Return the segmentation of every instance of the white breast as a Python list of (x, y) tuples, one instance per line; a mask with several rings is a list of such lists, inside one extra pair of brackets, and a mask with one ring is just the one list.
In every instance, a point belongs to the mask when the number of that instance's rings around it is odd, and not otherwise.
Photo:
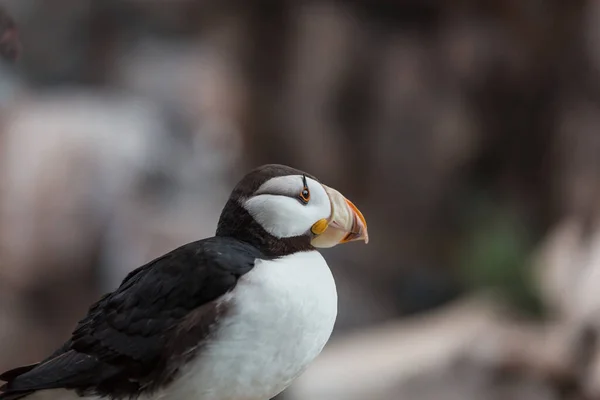
[(233, 309), (227, 318), (219, 322), (220, 326), (215, 336), (215, 341), (204, 347), (198, 360), (191, 362), (178, 381), (174, 382), (161, 397), (185, 400), (268, 400), (287, 387), (321, 351), (331, 334), (337, 314), (337, 295), (334, 280), (324, 258), (316, 251), (297, 253), (271, 261), (258, 261), (252, 271), (242, 277), (227, 301), (233, 301)]

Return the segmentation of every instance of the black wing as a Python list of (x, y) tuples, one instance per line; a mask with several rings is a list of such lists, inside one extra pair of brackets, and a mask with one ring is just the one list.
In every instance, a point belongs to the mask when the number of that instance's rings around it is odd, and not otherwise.
[(90, 308), (87, 316), (79, 322), (70, 339), (47, 359), (36, 365), (17, 368), (0, 375), (0, 379), (8, 381), (0, 390), (0, 400), (17, 398), (37, 390), (57, 388), (75, 389), (82, 393), (91, 393), (119, 398), (150, 390), (170, 379), (184, 356), (210, 333), (210, 327), (224, 311), (215, 300), (235, 287), (238, 278), (253, 269), (255, 259), (262, 257), (256, 248), (231, 238), (215, 237), (185, 245), (131, 272), (117, 290), (104, 296)]

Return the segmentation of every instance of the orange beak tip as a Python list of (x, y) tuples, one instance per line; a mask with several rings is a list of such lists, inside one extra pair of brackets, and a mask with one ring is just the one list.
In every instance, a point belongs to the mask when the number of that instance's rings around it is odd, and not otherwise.
[(351, 201), (346, 199), (346, 202), (351, 210), (354, 217), (353, 230), (352, 228), (354, 238), (351, 240), (363, 240), (367, 244), (369, 240), (366, 221), (363, 215), (360, 211)]
[[(336, 190), (328, 187), (324, 185), (331, 202), (332, 208), (331, 216), (328, 219), (328, 228), (311, 241), (314, 246), (323, 248), (337, 246), (335, 245), (356, 241), (364, 241), (366, 245), (369, 241), (366, 221), (363, 215), (353, 203)], [(315, 229), (311, 230), (315, 233)]]

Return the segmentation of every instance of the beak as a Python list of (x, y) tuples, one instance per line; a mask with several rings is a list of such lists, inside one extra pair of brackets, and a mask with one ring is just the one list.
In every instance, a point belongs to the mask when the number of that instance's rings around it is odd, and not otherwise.
[(326, 220), (320, 220), (314, 225), (312, 230), (316, 235), (311, 242), (313, 246), (323, 248), (333, 247), (338, 244), (362, 240), (366, 243), (368, 243), (367, 223), (363, 215), (353, 203), (347, 199), (336, 190), (323, 185), (329, 197), (331, 203), (332, 211), (330, 218)]

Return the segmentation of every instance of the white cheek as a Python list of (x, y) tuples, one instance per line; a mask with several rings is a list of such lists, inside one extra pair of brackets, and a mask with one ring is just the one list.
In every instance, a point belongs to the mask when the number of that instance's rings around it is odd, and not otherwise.
[(244, 202), (243, 206), (260, 225), (269, 233), (278, 238), (298, 236), (306, 234), (314, 223), (320, 219), (329, 217), (330, 211), (330, 206), (328, 202), (320, 201), (311, 201), (305, 206), (298, 201), (289, 197), (266, 194), (256, 196), (249, 199)]

